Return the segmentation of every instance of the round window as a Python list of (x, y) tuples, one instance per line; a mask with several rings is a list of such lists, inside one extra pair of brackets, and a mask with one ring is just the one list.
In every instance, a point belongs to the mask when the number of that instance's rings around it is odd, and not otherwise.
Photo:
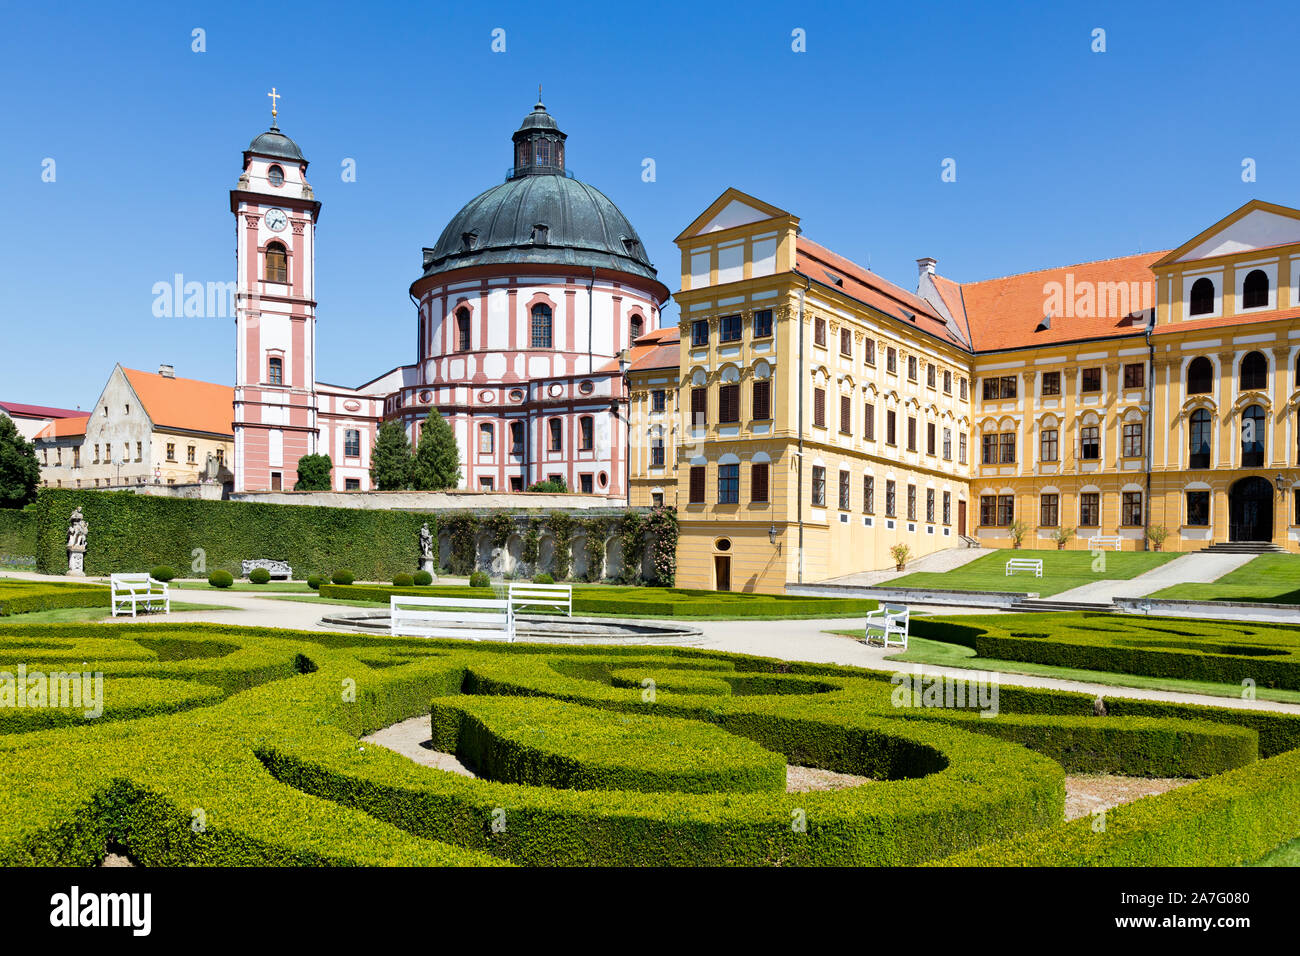
[(731, 546), (731, 541), (727, 538), (720, 538), (714, 543), (717, 550), (725, 552), (730, 550)]
[(605, 487), (608, 482), (608, 477), (605, 472), (601, 472), (598, 476), (598, 482), (601, 487)]
[(514, 402), (522, 402), (524, 399), (524, 392), (519, 389), (514, 389), (509, 394), (510, 400)]
[(273, 165), (269, 167), (267, 177), (270, 184), (275, 187), (279, 187), (283, 185), (284, 181), (284, 174), (282, 168), (278, 165)]
[(582, 394), (587, 395), (591, 394), (594, 390), (594, 384), (590, 381), (582, 381), (579, 386), (579, 390)]

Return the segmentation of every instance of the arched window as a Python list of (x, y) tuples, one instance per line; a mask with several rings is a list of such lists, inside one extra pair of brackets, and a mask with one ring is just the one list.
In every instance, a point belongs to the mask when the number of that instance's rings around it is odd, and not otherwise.
[(553, 452), (559, 452), (563, 450), (562, 437), (562, 430), (563, 424), (560, 418), (552, 418), (548, 420), (549, 436), (549, 450)]
[(641, 316), (637, 314), (632, 314), (630, 321), (630, 340), (634, 342), (643, 335), (643, 328), (644, 324)]
[(268, 360), (268, 383), (272, 385), (283, 385), (283, 359), (279, 357), (270, 357)]
[(1243, 288), (1243, 308), (1259, 308), (1267, 305), (1269, 297), (1269, 279), (1264, 271), (1255, 268), (1245, 277)]
[(472, 349), (471, 330), (471, 317), (468, 309), (463, 307), (456, 311), (456, 325), (457, 339), (456, 347), (458, 351), (468, 351)]
[(1197, 409), (1192, 414), (1190, 420), (1189, 447), (1189, 457), (1188, 468), (1193, 469), (1205, 469), (1210, 467), (1211, 441), (1211, 415), (1207, 409)]
[(344, 434), (345, 458), (359, 458), (361, 453), (360, 448), (360, 431), (353, 429), (347, 429)]
[(536, 304), (531, 311), (531, 348), (552, 348), (552, 313), (550, 307), (544, 304)]
[(1193, 316), (1212, 313), (1214, 309), (1215, 290), (1213, 281), (1208, 278), (1203, 277), (1196, 280), (1191, 287), (1189, 314)]
[(1262, 353), (1258, 351), (1252, 351), (1243, 358), (1240, 366), (1239, 387), (1241, 391), (1252, 390), (1261, 390), (1266, 388), (1267, 375), (1268, 371), (1267, 361)]
[(274, 187), (279, 187), (283, 185), (284, 181), (284, 174), (282, 168), (278, 165), (273, 164), (269, 167), (267, 176), (270, 184)]
[(267, 246), (265, 256), (265, 278), (267, 282), (287, 283), (287, 253), (284, 245), (278, 242), (272, 242)]
[(478, 449), (480, 454), (492, 454), (494, 451), (494, 426), (489, 423), (485, 423), (479, 425), (479, 447)]
[(1242, 450), (1241, 467), (1262, 467), (1264, 463), (1265, 437), (1265, 413), (1260, 405), (1252, 405), (1243, 412), (1241, 426), (1241, 444)]
[(1187, 395), (1210, 393), (1212, 389), (1213, 369), (1211, 361), (1207, 357), (1201, 356), (1192, 360), (1187, 369)]
[(511, 453), (517, 455), (523, 453), (524, 447), (524, 426), (522, 422), (515, 421), (510, 424), (511, 446)]
[(590, 416), (584, 416), (579, 419), (580, 450), (587, 451), (593, 450), (594, 446), (594, 419)]

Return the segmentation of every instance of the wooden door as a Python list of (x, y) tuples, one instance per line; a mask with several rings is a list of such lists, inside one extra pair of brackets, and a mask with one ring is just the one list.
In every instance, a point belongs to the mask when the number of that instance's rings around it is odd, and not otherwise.
[(730, 556), (724, 555), (715, 555), (715, 588), (719, 591), (731, 591), (730, 576)]
[(967, 507), (967, 502), (963, 500), (959, 500), (958, 505), (958, 532), (959, 536), (966, 536)]

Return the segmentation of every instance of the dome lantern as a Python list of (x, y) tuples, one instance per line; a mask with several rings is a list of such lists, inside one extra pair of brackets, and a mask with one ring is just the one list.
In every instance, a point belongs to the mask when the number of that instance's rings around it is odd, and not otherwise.
[(539, 99), (532, 112), (525, 117), (519, 128), (513, 135), (513, 163), (508, 180), (533, 175), (566, 175), (564, 154), (566, 134), (559, 130), (558, 125)]

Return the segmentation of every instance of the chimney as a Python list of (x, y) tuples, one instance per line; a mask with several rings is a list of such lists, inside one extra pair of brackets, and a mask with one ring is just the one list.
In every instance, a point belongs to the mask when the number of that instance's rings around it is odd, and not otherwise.
[(160, 364), (158, 371), (159, 375), (166, 378), (175, 378), (174, 366), (169, 364)]
[(934, 275), (936, 270), (937, 260), (931, 257), (924, 257), (916, 260), (918, 268), (918, 279), (927, 275)]

